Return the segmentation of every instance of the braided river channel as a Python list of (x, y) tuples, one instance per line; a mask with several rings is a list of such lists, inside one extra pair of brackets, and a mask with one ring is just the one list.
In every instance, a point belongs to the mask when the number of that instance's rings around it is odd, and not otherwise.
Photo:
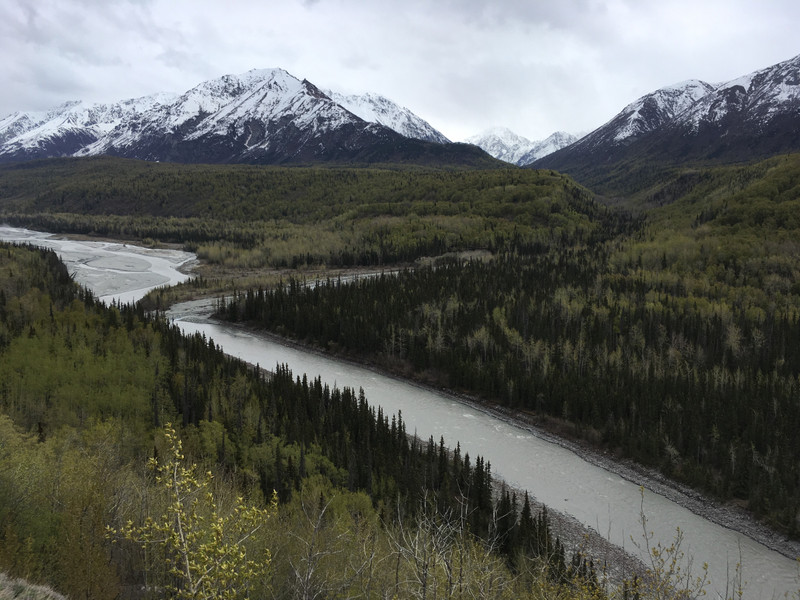
[[(731, 512), (711, 505), (696, 494), (682, 492), (651, 477), (643, 475), (540, 432), (464, 402), (452, 396), (349, 363), (209, 319), (213, 304), (207, 301), (177, 305), (166, 315), (187, 334), (200, 333), (211, 339), (227, 353), (268, 369), (286, 363), (295, 375), (306, 374), (332, 386), (363, 388), (369, 403), (382, 406), (385, 415), (401, 412), (408, 431), (416, 433), (422, 440), (443, 438), (450, 448), (460, 443), (462, 451), (490, 462), (493, 476), (520, 490), (528, 490), (537, 501), (589, 527), (614, 544), (635, 555), (644, 555), (641, 515), (645, 514), (647, 531), (653, 533), (652, 543), (671, 544), (679, 527), (683, 536), (681, 549), (693, 564), (683, 564), (699, 576), (703, 562), (708, 564), (707, 598), (723, 598), (734, 593), (730, 586), (737, 563), (742, 565), (745, 599), (798, 598), (800, 579), (797, 557), (800, 547)], [(117, 242), (76, 241), (22, 229), (0, 226), (0, 240), (31, 243), (55, 249), (76, 279), (104, 301), (134, 302), (152, 288), (184, 281), (188, 276), (178, 269), (194, 259), (192, 254), (171, 250), (151, 250)]]

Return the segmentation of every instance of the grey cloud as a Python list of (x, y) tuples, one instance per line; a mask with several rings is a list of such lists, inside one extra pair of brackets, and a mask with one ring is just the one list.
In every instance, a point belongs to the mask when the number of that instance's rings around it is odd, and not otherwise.
[(800, 16), (800, 3), (776, 0), (753, 6), (749, 0), (726, 0), (655, 2), (636, 0), (385, 0), (287, 0), (271, 3), (207, 0), (0, 0), (0, 51), (5, 59), (0, 65), (0, 114), (57, 104), (68, 99), (118, 99), (163, 91), (181, 92), (206, 79), (259, 67), (280, 67), (324, 87), (360, 92), (375, 91), (409, 107), (453, 139), (502, 123), (529, 137), (544, 137), (556, 129), (594, 128), (641, 94), (692, 76), (708, 80), (731, 78), (800, 53), (795, 28)]

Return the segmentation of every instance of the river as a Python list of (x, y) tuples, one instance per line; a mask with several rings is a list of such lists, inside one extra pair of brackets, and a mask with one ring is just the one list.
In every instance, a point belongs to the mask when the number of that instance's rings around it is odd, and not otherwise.
[[(540, 502), (585, 524), (617, 545), (635, 554), (640, 553), (633, 543), (643, 544), (642, 507), (647, 518), (647, 530), (653, 532), (653, 543), (671, 544), (678, 526), (683, 534), (682, 552), (694, 559), (693, 571), (699, 575), (702, 562), (707, 562), (710, 581), (707, 597), (722, 598), (737, 563), (742, 562), (746, 599), (792, 598), (799, 590), (797, 562), (738, 532), (715, 523), (689, 510), (686, 506), (702, 507), (695, 498), (684, 497), (678, 492), (662, 495), (658, 486), (645, 487), (597, 464), (573, 449), (546, 436), (460, 402), (451, 396), (354, 365), (208, 320), (209, 303), (195, 303), (177, 307), (169, 314), (185, 333), (201, 332), (230, 354), (267, 368), (286, 363), (296, 375), (305, 373), (311, 378), (320, 376), (327, 384), (363, 388), (369, 401), (389, 414), (401, 411), (408, 430), (423, 439), (443, 437), (450, 447), (457, 443), (472, 456), (481, 455), (491, 463), (492, 473), (517, 488), (529, 490)], [(25, 241), (48, 246), (60, 253), (77, 280), (105, 300), (134, 301), (152, 287), (181, 281), (186, 277), (178, 268), (194, 257), (186, 253), (143, 249), (117, 243), (61, 240), (45, 234), (10, 228), (0, 228), (0, 239)]]

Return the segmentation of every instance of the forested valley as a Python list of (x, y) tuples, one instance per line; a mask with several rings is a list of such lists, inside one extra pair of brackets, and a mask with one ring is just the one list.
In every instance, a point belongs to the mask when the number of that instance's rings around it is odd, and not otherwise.
[(800, 448), (794, 432), (800, 430), (800, 242), (800, 165), (796, 157), (750, 168), (725, 169), (704, 176), (706, 202), (699, 203), (696, 185), (684, 186), (693, 194), (651, 212), (649, 224), (630, 233), (631, 223), (612, 220), (581, 244), (578, 239), (498, 254), (491, 260), (446, 260), (394, 274), (344, 283), (329, 279), (310, 286), (295, 278), (273, 289), (242, 292), (219, 308), (220, 318), (250, 323), (338, 352), (377, 358), (382, 366), (536, 416), (545, 424), (611, 449), (721, 498), (745, 501), (749, 509), (792, 536), (800, 536)]
[[(272, 374), (227, 356), (202, 336), (185, 337), (165, 320), (146, 316), (139, 306), (107, 307), (76, 286), (52, 251), (3, 244), (0, 257), (0, 569), (11, 576), (48, 584), (74, 598), (161, 597), (171, 589), (177, 597), (297, 597), (350, 595), (372, 597), (439, 595), (450, 597), (604, 597), (593, 562), (577, 550), (568, 552), (550, 527), (546, 510), (533, 512), (527, 496), (494, 486), (490, 465), (438, 440), (421, 440), (408, 436), (401, 416), (388, 416), (370, 406), (362, 393), (296, 377), (280, 365)], [(114, 532), (141, 532), (162, 515), (171, 531), (176, 503), (185, 505), (184, 526), (196, 525), (192, 561), (207, 560), (211, 572), (197, 594), (190, 595), (177, 557), (186, 549), (163, 542), (138, 545)], [(229, 546), (248, 510), (260, 516), (256, 530), (230, 556)], [(232, 532), (214, 529), (216, 514), (233, 513)], [(240, 550), (249, 560), (238, 567), (249, 577), (237, 579), (228, 572)], [(165, 480), (189, 495), (172, 498), (161, 488)], [(147, 461), (170, 468), (148, 472)], [(207, 499), (196, 492), (210, 489)]]
[[(5, 245), (0, 253), (0, 572), (53, 586), (73, 597), (189, 597), (191, 571), (179, 567), (180, 546), (158, 526), (178, 517), (195, 524), (203, 561), (218, 557), (209, 580), (231, 597), (363, 597), (632, 598), (679, 597), (678, 583), (656, 563), (648, 579), (607, 587), (602, 574), (613, 568), (562, 544), (545, 511), (532, 510), (527, 497), (492, 479), (491, 465), (441, 440), (409, 438), (400, 415), (385, 415), (358, 392), (296, 378), (282, 366), (248, 365), (227, 357), (203, 337), (185, 338), (165, 321), (146, 312), (180, 298), (224, 290), (217, 317), (261, 328), (501, 407), (554, 431), (657, 469), (723, 500), (739, 503), (783, 533), (800, 537), (800, 404), (800, 205), (800, 157), (791, 155), (752, 165), (685, 168), (663, 173), (626, 198), (601, 199), (559, 173), (506, 169), (486, 171), (166, 165), (107, 159), (45, 161), (0, 167), (0, 220), (49, 231), (180, 245), (199, 254), (201, 276), (172, 290), (158, 290), (136, 306), (105, 307), (74, 285), (53, 253)], [(171, 482), (204, 503), (176, 504), (163, 484)], [(354, 265), (373, 274), (347, 281), (325, 274)], [(246, 538), (234, 562), (228, 528)]]

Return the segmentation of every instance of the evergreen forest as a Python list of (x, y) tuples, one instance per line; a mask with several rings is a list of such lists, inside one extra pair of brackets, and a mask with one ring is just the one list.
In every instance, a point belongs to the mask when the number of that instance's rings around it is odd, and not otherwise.
[(473, 169), (215, 166), (150, 163), (109, 158), (48, 160), (0, 166), (0, 221), (55, 233), (130, 240), (150, 246), (174, 245), (198, 253), (197, 278), (131, 306), (104, 306), (76, 285), (52, 251), (6, 245), (0, 246), (0, 573), (51, 587), (71, 597), (203, 597), (213, 581), (214, 597), (625, 598), (687, 598), (701, 592), (702, 582), (680, 580), (670, 569), (671, 547), (635, 575), (564, 542), (547, 511), (492, 477), (491, 465), (444, 440), (409, 437), (401, 415), (386, 415), (359, 392), (293, 376), (283, 365), (249, 365), (228, 357), (203, 336), (185, 337), (158, 312), (177, 299), (219, 294), (216, 317), (276, 334), (471, 398), (622, 459), (630, 459), (725, 502), (742, 507), (784, 535), (800, 539), (800, 173), (800, 155), (787, 155), (752, 164), (674, 167), (647, 174), (614, 196), (599, 196), (559, 172), (518, 169)]
[[(202, 336), (187, 337), (163, 319), (146, 316), (139, 306), (106, 307), (75, 285), (53, 251), (3, 244), (0, 251), (0, 569), (8, 575), (49, 585), (70, 597), (103, 598), (138, 597), (210, 597), (411, 597), (426, 594), (451, 597), (603, 597), (593, 562), (577, 549), (569, 553), (551, 528), (546, 509), (533, 511), (527, 495), (494, 486), (490, 464), (437, 441), (409, 437), (400, 415), (388, 416), (370, 406), (363, 393), (295, 377), (281, 365), (270, 373), (227, 356)], [(187, 552), (194, 562), (208, 561), (208, 585), (188, 594), (190, 578), (177, 567), (185, 548), (155, 536), (138, 545), (133, 534), (153, 526), (163, 512), (169, 532), (179, 525), (196, 527), (197, 548)], [(258, 524), (235, 544), (235, 553), (228, 548), (248, 514)], [(249, 576), (239, 580), (227, 572), (246, 551), (249, 562), (236, 565)], [(171, 499), (161, 487), (166, 478), (168, 487), (187, 491)], [(168, 466), (151, 473), (147, 463)]]
[(0, 216), (9, 223), (50, 232), (95, 235), (181, 244), (209, 263), (240, 269), (394, 264), (464, 250), (503, 251), (513, 247), (522, 249), (548, 242), (551, 238), (578, 239), (591, 235), (596, 228), (595, 218), (606, 212), (587, 191), (562, 174), (516, 169), (473, 170), (469, 171), (319, 167), (309, 168), (285, 168), (236, 165), (181, 165), (101, 158), (93, 159), (58, 159), (0, 166)]
[(747, 168), (721, 168), (683, 186), (690, 193), (667, 203), (662, 199), (680, 187), (686, 174), (650, 194), (664, 205), (650, 210), (647, 221), (598, 220), (594, 235), (495, 254), (490, 260), (443, 259), (435, 264), (345, 283), (332, 279), (309, 285), (297, 278), (270, 289), (242, 291), (221, 306), (217, 316), (261, 327), (355, 357), (371, 357), (384, 367), (535, 416), (541, 423), (659, 469), (671, 477), (721, 498), (745, 502), (752, 512), (793, 537), (800, 536), (800, 447), (794, 432), (800, 429), (800, 222), (800, 161), (794, 156)]

